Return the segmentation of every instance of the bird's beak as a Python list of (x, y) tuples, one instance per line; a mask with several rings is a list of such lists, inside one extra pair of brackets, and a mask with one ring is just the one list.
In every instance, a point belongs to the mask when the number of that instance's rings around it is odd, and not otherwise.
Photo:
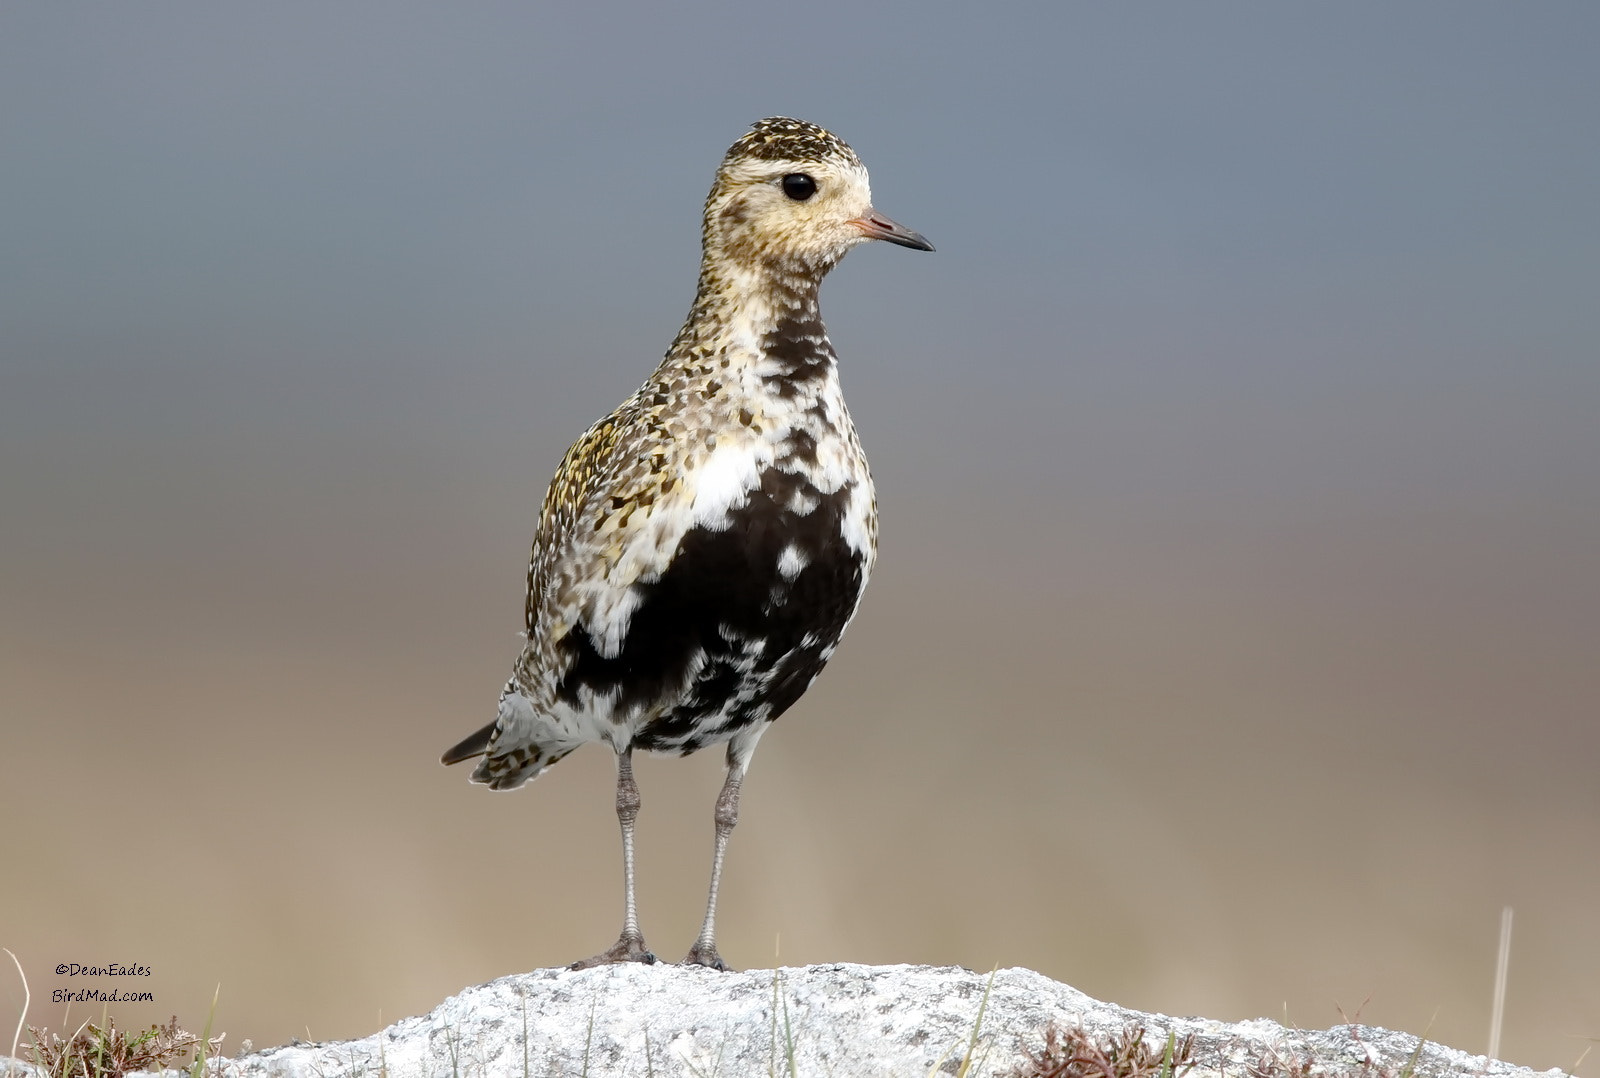
[(934, 248), (932, 244), (920, 234), (901, 225), (875, 210), (869, 209), (864, 215), (849, 222), (870, 239), (885, 240), (892, 243), (914, 249), (932, 252)]

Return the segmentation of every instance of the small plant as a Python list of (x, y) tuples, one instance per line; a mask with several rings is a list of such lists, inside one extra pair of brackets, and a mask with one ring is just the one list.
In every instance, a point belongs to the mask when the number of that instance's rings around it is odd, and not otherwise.
[(1170, 1033), (1164, 1045), (1158, 1048), (1146, 1042), (1144, 1028), (1129, 1028), (1119, 1034), (1097, 1037), (1082, 1028), (1053, 1025), (1046, 1030), (1044, 1047), (1037, 1053), (1028, 1052), (1026, 1060), (1012, 1071), (1014, 1078), (1180, 1078), (1195, 1066), (1193, 1034), (1180, 1040)]
[(787, 1002), (787, 997), (781, 994), (781, 969), (775, 965), (773, 973), (772, 1042), (773, 1058), (769, 1060), (769, 1078), (779, 1078), (777, 1067), (778, 1035), (778, 1015), (782, 1015), (783, 1044), (787, 1066), (786, 1075), (790, 1078), (798, 1078), (794, 1050), (794, 1040)]
[(1263, 1049), (1253, 1054), (1246, 1063), (1245, 1072), (1246, 1078), (1312, 1078), (1313, 1064), (1309, 1057), (1298, 1053), (1281, 1054), (1273, 1049)]
[[(982, 1054), (978, 1054), (982, 1024), (990, 997), (997, 970), (997, 966), (989, 975), (968, 1040), (967, 1046), (955, 1072), (955, 1078), (969, 1078), (975, 1067), (980, 1067), (987, 1061), (989, 1045), (985, 1044)], [(933, 1078), (946, 1064), (957, 1046), (954, 1046), (935, 1062), (929, 1073), (929, 1078)]]
[(1418, 1061), (1427, 1042), (1419, 1038), (1418, 1043), (1406, 1063), (1399, 1067), (1389, 1064), (1381, 1064), (1370, 1056), (1358, 1064), (1343, 1067), (1318, 1065), (1309, 1056), (1296, 1052), (1282, 1053), (1272, 1049), (1263, 1049), (1256, 1052), (1246, 1061), (1245, 1078), (1414, 1078)]
[(114, 1018), (104, 1019), (104, 1027), (87, 1022), (68, 1039), (33, 1026), (28, 1027), (33, 1042), (27, 1049), (29, 1061), (42, 1068), (52, 1078), (119, 1078), (131, 1072), (203, 1065), (205, 1059), (219, 1052), (222, 1036), (206, 1039), (181, 1029), (175, 1016), (167, 1023), (133, 1035), (116, 1028)]

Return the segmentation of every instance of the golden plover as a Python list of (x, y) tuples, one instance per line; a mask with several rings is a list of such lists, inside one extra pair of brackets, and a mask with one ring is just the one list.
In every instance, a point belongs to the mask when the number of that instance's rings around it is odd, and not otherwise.
[(584, 743), (605, 741), (618, 756), (617, 806), (624, 855), (625, 919), (618, 943), (574, 968), (616, 961), (655, 961), (640, 932), (635, 902), (633, 828), (641, 802), (630, 764), (633, 749), (685, 753), (727, 742), (727, 775), (714, 809), (715, 842), (705, 920), (684, 963), (726, 969), (714, 943), (716, 902), (726, 843), (736, 821), (741, 783), (761, 734), (803, 694), (827, 662), (858, 605), (876, 554), (876, 497), (869, 469), (843, 398), (834, 354), (818, 312), (819, 283), (851, 248), (872, 238), (931, 252), (930, 243), (872, 208), (867, 171), (849, 145), (817, 125), (784, 117), (759, 121), (727, 151), (705, 203), (698, 291), (688, 318), (654, 373), (635, 394), (581, 436), (562, 459), (540, 513), (527, 576), (526, 645), (500, 698), (497, 719), (443, 754), (446, 765), (482, 755), (470, 779), (500, 791), (519, 787)]

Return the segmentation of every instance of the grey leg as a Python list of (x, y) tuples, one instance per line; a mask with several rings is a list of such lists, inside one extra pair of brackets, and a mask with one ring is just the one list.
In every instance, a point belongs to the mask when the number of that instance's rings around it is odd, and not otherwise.
[(622, 834), (625, 886), (625, 916), (623, 930), (616, 944), (604, 952), (571, 964), (571, 969), (581, 969), (604, 964), (631, 961), (653, 963), (657, 960), (645, 945), (638, 923), (634, 883), (634, 827), (641, 801), (631, 764), (631, 747), (618, 753), (618, 779), (616, 808)]
[(729, 969), (718, 954), (715, 944), (715, 917), (720, 879), (728, 838), (737, 822), (739, 796), (748, 755), (742, 760), (736, 759), (734, 751), (730, 746), (728, 773), (715, 806), (715, 846), (706, 914), (700, 934), (682, 964), (707, 966), (722, 971)]

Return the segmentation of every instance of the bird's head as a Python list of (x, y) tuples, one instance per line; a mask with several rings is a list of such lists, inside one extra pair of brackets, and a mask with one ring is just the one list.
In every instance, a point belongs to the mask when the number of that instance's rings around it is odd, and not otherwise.
[(707, 257), (790, 275), (819, 276), (833, 267), (851, 247), (877, 238), (919, 250), (934, 250), (926, 239), (873, 209), (867, 171), (853, 150), (835, 135), (809, 122), (775, 116), (758, 122), (730, 148), (720, 166), (706, 204), (703, 238)]

